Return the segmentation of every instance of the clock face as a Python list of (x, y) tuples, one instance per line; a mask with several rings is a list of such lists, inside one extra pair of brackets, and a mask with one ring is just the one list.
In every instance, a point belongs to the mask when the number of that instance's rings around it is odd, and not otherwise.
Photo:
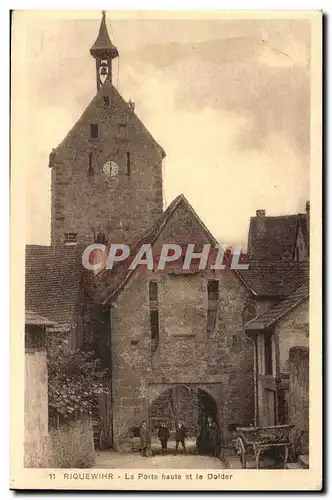
[(115, 177), (117, 176), (119, 171), (119, 167), (116, 162), (112, 161), (107, 161), (103, 166), (103, 173), (108, 177)]

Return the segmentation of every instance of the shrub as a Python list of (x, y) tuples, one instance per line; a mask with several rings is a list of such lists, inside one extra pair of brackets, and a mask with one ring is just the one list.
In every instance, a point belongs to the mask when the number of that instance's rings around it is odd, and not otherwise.
[(100, 361), (94, 358), (94, 352), (88, 352), (70, 348), (70, 344), (67, 332), (53, 332), (48, 336), (47, 343), (48, 369), (48, 383), (49, 413), (52, 421), (68, 422), (83, 414), (91, 414), (91, 405), (93, 405), (98, 395), (109, 392), (104, 382), (106, 373), (106, 370), (100, 370)]

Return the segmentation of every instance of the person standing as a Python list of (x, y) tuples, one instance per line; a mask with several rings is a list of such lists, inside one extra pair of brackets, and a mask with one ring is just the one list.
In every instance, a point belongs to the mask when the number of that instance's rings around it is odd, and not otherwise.
[(186, 436), (186, 429), (181, 421), (180, 420), (176, 429), (175, 439), (176, 441), (176, 454), (178, 450), (179, 443), (181, 443), (185, 454), (186, 452), (185, 440)]
[(146, 457), (147, 457), (147, 451), (149, 443), (149, 434), (146, 421), (142, 421), (140, 428), (140, 452), (141, 456)]
[(209, 448), (211, 456), (216, 457), (220, 456), (219, 455), (220, 443), (219, 430), (217, 425), (215, 421), (210, 417), (208, 419), (208, 424), (207, 428), (208, 434)]
[(162, 423), (159, 428), (158, 435), (159, 439), (161, 443), (162, 451), (163, 455), (167, 453), (167, 444), (169, 437), (169, 430), (166, 424)]

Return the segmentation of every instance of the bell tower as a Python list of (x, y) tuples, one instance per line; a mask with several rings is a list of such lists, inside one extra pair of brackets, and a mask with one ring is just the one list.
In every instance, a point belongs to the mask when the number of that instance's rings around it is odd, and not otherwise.
[(104, 84), (106, 80), (110, 81), (112, 84), (112, 60), (119, 56), (118, 50), (112, 43), (109, 36), (106, 24), (106, 11), (102, 11), (102, 18), (98, 36), (96, 40), (90, 50), (91, 55), (95, 59), (96, 63), (96, 72), (97, 92), (99, 91), (100, 87)]
[(89, 244), (95, 241), (136, 241), (140, 236), (163, 212), (162, 163), (165, 153), (163, 149), (153, 137), (136, 114), (133, 104), (124, 99), (112, 83), (112, 63), (114, 58), (118, 57), (118, 50), (112, 43), (106, 27), (106, 13), (103, 12), (98, 36), (90, 51), (96, 62), (96, 75), (97, 91), (81, 116), (58, 146), (51, 153), (49, 165), (52, 170), (52, 194), (51, 237), (52, 245), (63, 244), (69, 245), (80, 244)]

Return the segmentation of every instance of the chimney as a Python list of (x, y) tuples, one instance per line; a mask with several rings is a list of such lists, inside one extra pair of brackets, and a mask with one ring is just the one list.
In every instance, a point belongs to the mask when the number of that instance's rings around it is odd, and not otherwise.
[(306, 204), (306, 213), (308, 221), (309, 221), (310, 217), (310, 201), (307, 201)]
[(256, 219), (257, 235), (260, 236), (264, 235), (265, 233), (265, 217), (266, 213), (264, 209), (262, 209), (256, 211)]

